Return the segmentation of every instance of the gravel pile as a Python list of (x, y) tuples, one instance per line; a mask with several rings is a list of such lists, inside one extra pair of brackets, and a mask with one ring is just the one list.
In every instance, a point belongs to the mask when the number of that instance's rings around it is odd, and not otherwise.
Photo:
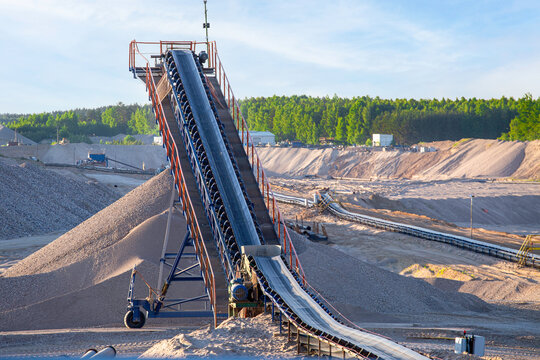
[(16, 264), (4, 273), (4, 277), (30, 275), (48, 272), (66, 267), (112, 245), (122, 239), (135, 227), (154, 215), (159, 214), (168, 208), (172, 183), (172, 175), (165, 171), (132, 191), (114, 203), (91, 217), (63, 235), (53, 242)]
[[(126, 296), (131, 268), (135, 265), (149, 283), (155, 285), (172, 184), (172, 176), (167, 172), (163, 172), (54, 241), (9, 269), (0, 278), (0, 330), (12, 330), (120, 325), (126, 310)], [(381, 316), (407, 314), (482, 312), (489, 311), (491, 306), (468, 294), (452, 294), (438, 289), (421, 280), (401, 276), (367, 264), (329, 246), (313, 243), (298, 235), (292, 235), (309, 283), (352, 320), (366, 320), (371, 316), (381, 320)], [(181, 214), (175, 212), (169, 251), (176, 251), (185, 233), (186, 224)], [(175, 290), (182, 291), (183, 298), (202, 290), (193, 286), (188, 288), (176, 286)], [(147, 290), (142, 281), (138, 281), (137, 297), (146, 296)]]
[(115, 192), (103, 185), (66, 178), (55, 173), (34, 165), (26, 163), (19, 165), (13, 161), (0, 159), (0, 223), (0, 239), (6, 239), (40, 234), (69, 229), (75, 226), (118, 199), (119, 195)]
[[(134, 265), (150, 284), (155, 286), (164, 234), (167, 222), (170, 194), (172, 187), (172, 176), (167, 172), (163, 172), (62, 236), (7, 270), (0, 278), (0, 330), (15, 330), (80, 327), (112, 325), (121, 326), (126, 309), (126, 297), (131, 271)], [(181, 214), (174, 212), (169, 251), (177, 249), (185, 234), (186, 224)], [(141, 298), (147, 295), (148, 290), (139, 277), (135, 294)]]
[(33, 141), (19, 134), (15, 134), (15, 132), (9, 128), (1, 124), (0, 125), (0, 145), (4, 145), (9, 143), (10, 141), (14, 141), (16, 137), (18, 142), (27, 145), (33, 145), (37, 144)]

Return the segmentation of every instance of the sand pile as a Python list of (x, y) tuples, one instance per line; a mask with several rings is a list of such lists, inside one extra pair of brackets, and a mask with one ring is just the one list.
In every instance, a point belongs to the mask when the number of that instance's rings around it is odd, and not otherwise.
[(427, 282), (440, 289), (448, 291), (471, 294), (488, 302), (496, 304), (512, 304), (525, 305), (532, 304), (538, 306), (540, 303), (540, 285), (536, 280), (526, 278), (518, 279), (490, 280), (480, 279), (476, 279), (461, 281), (458, 279), (450, 279), (438, 277), (433, 277), (426, 273), (418, 274), (413, 275), (422, 278)]
[(519, 179), (524, 178), (529, 178), (538, 179), (540, 172), (540, 141), (536, 140), (538, 141), (533, 141), (527, 144), (524, 153), (524, 158), (520, 166), (512, 176)]
[(450, 294), (434, 287), (422, 280), (402, 276), (371, 265), (326, 245), (310, 242), (303, 237), (291, 232), (292, 239), (309, 283), (337, 308), (353, 321), (377, 321), (384, 320), (389, 315), (417, 315), (431, 313), (461, 313), (465, 311), (486, 312), (493, 310), (491, 306), (475, 297), (468, 294)]
[(360, 149), (348, 148), (344, 150), (336, 149), (276, 148), (261, 148), (257, 149), (265, 168), (270, 176), (281, 176), (300, 177), (308, 175), (325, 177), (330, 176), (336, 177), (373, 178), (412, 178), (428, 180), (458, 178), (477, 178), (475, 177), (534, 179), (540, 178), (540, 140), (529, 142), (506, 142), (495, 140), (474, 139), (457, 142), (445, 141), (423, 144), (425, 146), (438, 148), (436, 152), (419, 153), (396, 151), (360, 151)]
[(271, 324), (271, 314), (262, 314), (254, 318), (231, 318), (226, 320), (214, 330), (209, 326), (192, 332), (188, 334), (180, 334), (168, 340), (161, 341), (141, 355), (142, 358), (174, 358), (197, 357), (233, 357), (244, 356), (269, 359), (276, 358), (297, 358), (295, 343), (287, 344), (287, 336), (273, 336), (280, 333), (277, 323)]
[[(167, 172), (163, 172), (48, 245), (6, 271), (0, 279), (0, 296), (3, 300), (0, 305), (0, 329), (11, 330), (112, 325), (120, 325), (125, 312), (127, 287), (131, 269), (135, 264), (151, 284), (155, 284), (173, 177)], [(350, 319), (358, 321), (383, 321), (404, 315), (441, 314), (471, 312), (490, 312), (491, 306), (468, 294), (451, 294), (436, 288), (421, 280), (402, 276), (375, 267), (328, 246), (310, 242), (301, 236), (292, 234), (296, 248), (310, 284)], [(170, 250), (176, 250), (185, 232), (185, 222), (180, 214), (175, 214)], [(145, 286), (139, 296), (145, 296)]]
[(24, 163), (20, 165), (13, 161), (6, 159), (0, 159), (0, 223), (0, 239), (6, 239), (69, 229), (77, 225), (119, 198), (119, 195), (107, 187), (93, 182), (88, 182), (64, 177), (35, 165)]
[(452, 145), (449, 149), (443, 150), (448, 156), (437, 164), (419, 173), (416, 177), (435, 178), (442, 175), (453, 178), (496, 177), (494, 178), (508, 177), (512, 177), (523, 161), (525, 157), (525, 150), (529, 144), (525, 142), (506, 142), (494, 140), (488, 140), (476, 139)]
[[(151, 284), (155, 284), (162, 244), (167, 218), (167, 212), (172, 186), (172, 176), (166, 171), (131, 192), (121, 199), (92, 217), (56, 240), (7, 270), (0, 279), (0, 319), (0, 330), (36, 329), (112, 325), (120, 325), (126, 310), (126, 298), (131, 269), (135, 265)], [(186, 225), (183, 217), (175, 212), (171, 233), (170, 249), (177, 248), (185, 233)], [(146, 296), (146, 288), (141, 283), (142, 287), (138, 295), (142, 297)]]
[(26, 145), (35, 145), (36, 143), (32, 140), (25, 137), (19, 134), (15, 134), (15, 132), (11, 129), (1, 124), (0, 125), (0, 145), (4, 145), (9, 143), (10, 142), (15, 140), (15, 138), (16, 138), (18, 142), (23, 144)]

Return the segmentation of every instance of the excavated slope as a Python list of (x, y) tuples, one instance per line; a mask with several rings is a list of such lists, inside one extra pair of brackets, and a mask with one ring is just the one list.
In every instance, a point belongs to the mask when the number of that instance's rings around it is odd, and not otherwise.
[(472, 139), (458, 142), (444, 141), (422, 144), (427, 147), (435, 147), (439, 151), (427, 153), (395, 151), (363, 151), (359, 148), (333, 149), (281, 148), (258, 148), (257, 151), (268, 174), (281, 176), (300, 177), (308, 175), (325, 177), (327, 176), (361, 178), (401, 178), (430, 180), (460, 178), (499, 178), (540, 179), (540, 140), (529, 142), (506, 142), (495, 140)]

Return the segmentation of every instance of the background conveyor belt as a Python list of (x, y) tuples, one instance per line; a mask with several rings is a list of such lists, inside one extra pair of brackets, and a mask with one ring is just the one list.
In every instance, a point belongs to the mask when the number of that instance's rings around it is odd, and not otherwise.
[[(385, 230), (397, 232), (429, 240), (447, 243), (461, 248), (506, 260), (514, 262), (519, 262), (518, 250), (495, 244), (481, 241), (462, 236), (437, 231), (417, 226), (386, 220), (371, 216), (355, 213), (344, 209), (339, 203), (335, 202), (330, 193), (323, 193), (321, 197), (328, 211), (340, 218)], [(312, 200), (296, 196), (273, 193), (272, 195), (276, 200), (281, 202), (303, 206), (313, 206), (316, 204)], [(540, 268), (540, 256), (533, 254), (529, 254), (525, 260), (524, 265)]]
[(315, 302), (313, 298), (304, 291), (288, 270), (286, 265), (280, 257), (254, 257), (255, 261), (259, 270), (264, 274), (265, 278), (272, 290), (279, 294), (286, 304), (292, 308), (297, 316), (306, 324), (321, 331), (354, 344), (361, 344), (362, 348), (367, 351), (384, 359), (427, 359), (427, 358), (415, 352), (396, 343), (382, 337), (349, 327), (339, 323), (326, 312)]

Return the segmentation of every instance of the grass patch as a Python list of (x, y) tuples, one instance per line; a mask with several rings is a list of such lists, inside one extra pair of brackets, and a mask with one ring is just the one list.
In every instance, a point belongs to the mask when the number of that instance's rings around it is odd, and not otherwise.
[(456, 142), (452, 145), (452, 148), (455, 148), (473, 139), (471, 138), (462, 138), (462, 139)]

